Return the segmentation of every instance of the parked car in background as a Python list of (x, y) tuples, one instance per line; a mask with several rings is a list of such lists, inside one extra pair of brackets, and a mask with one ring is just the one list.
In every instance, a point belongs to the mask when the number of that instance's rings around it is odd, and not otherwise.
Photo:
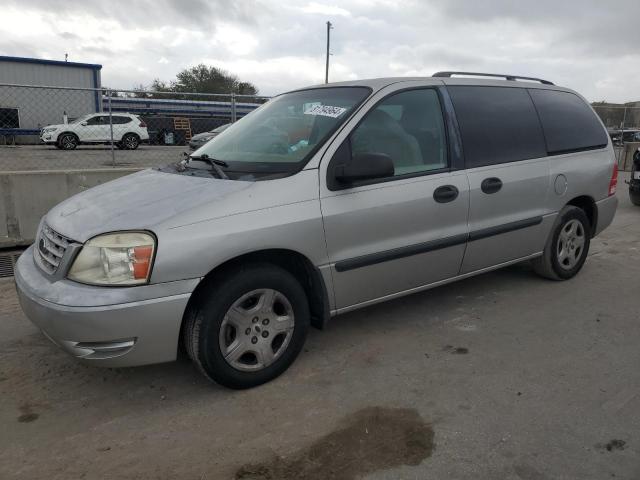
[(218, 135), (229, 127), (232, 123), (228, 123), (217, 127), (210, 131), (197, 134), (191, 137), (191, 139), (189, 142), (189, 146), (191, 150), (195, 150), (199, 148), (207, 142)]
[(619, 146), (625, 143), (636, 142), (640, 142), (640, 130), (636, 129), (628, 129), (622, 130), (619, 129), (608, 132), (614, 144), (615, 145)]
[(35, 243), (21, 255), (14, 274), (20, 302), (28, 318), (61, 348), (88, 364), (115, 367), (165, 362), (176, 359), (180, 343), (206, 377), (231, 388), (247, 388), (269, 381), (285, 371), (302, 350), (310, 324), (322, 329), (332, 316), (528, 260), (539, 275), (557, 281), (573, 279), (588, 258), (590, 240), (609, 226), (616, 212), (617, 168), (613, 148), (604, 126), (586, 100), (573, 91), (539, 79), (481, 74), (492, 79), (457, 78), (449, 71), (426, 78), (361, 80), (306, 88), (278, 96), (178, 164), (138, 172), (85, 191), (59, 204), (43, 217)]
[(110, 115), (102, 113), (86, 115), (66, 124), (50, 125), (42, 128), (40, 137), (42, 142), (49, 145), (54, 145), (59, 149), (71, 150), (82, 144), (101, 144), (110, 143), (112, 138), (118, 149), (136, 150), (142, 141), (149, 141), (149, 136), (146, 123), (137, 116), (129, 113), (121, 113)]
[(634, 154), (633, 158), (631, 175), (629, 182), (629, 193), (631, 202), (636, 206), (640, 206), (640, 148), (638, 148)]

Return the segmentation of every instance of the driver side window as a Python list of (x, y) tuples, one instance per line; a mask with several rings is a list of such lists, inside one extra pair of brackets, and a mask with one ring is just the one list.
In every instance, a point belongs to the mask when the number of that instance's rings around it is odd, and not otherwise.
[(365, 154), (383, 154), (389, 156), (394, 164), (395, 176), (403, 175), (442, 169), (447, 167), (447, 146), (443, 116), (437, 91), (433, 89), (417, 89), (405, 91), (389, 96), (369, 112), (350, 136), (352, 155)]

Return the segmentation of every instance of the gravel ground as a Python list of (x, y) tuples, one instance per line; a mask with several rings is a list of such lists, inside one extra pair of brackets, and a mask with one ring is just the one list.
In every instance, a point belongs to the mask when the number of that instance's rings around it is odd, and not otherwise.
[(144, 144), (134, 151), (115, 149), (113, 157), (109, 146), (98, 145), (94, 146), (80, 146), (76, 149), (71, 151), (59, 150), (53, 146), (37, 145), (0, 146), (0, 172), (13, 171), (56, 170), (84, 169), (93, 168), (106, 168), (114, 166), (138, 167), (144, 168), (164, 165), (181, 160), (183, 151), (189, 151), (188, 146), (153, 146)]
[(50, 344), (21, 314), (11, 280), (0, 281), (0, 478), (5, 479), (316, 479), (581, 479), (640, 479), (640, 315), (637, 291), (640, 280), (640, 208), (630, 206), (621, 181), (621, 204), (613, 226), (592, 242), (591, 255), (579, 277), (561, 284), (536, 278), (526, 264), (509, 268), (335, 318), (325, 332), (311, 331), (305, 351), (289, 371), (272, 383), (249, 391), (233, 392), (207, 383), (188, 361), (131, 369), (108, 370), (82, 366)]

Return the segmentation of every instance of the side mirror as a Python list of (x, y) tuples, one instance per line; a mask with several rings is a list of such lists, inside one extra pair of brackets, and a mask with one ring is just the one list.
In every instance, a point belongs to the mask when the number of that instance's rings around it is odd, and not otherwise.
[(81, 122), (82, 127), (83, 126), (87, 126), (88, 125), (87, 122)]
[(395, 171), (393, 161), (388, 155), (381, 153), (363, 153), (354, 155), (348, 163), (335, 166), (335, 176), (338, 181), (342, 183), (350, 183), (358, 181), (365, 180), (389, 177), (393, 176)]

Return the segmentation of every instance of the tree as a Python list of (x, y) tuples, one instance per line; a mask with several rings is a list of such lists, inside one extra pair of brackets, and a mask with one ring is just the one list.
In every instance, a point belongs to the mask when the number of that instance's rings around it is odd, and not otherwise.
[[(164, 95), (156, 95), (147, 93), (139, 88), (135, 88), (137, 96), (151, 98), (188, 98), (179, 93), (193, 93), (226, 94), (234, 93), (245, 95), (258, 95), (258, 90), (252, 83), (240, 81), (237, 76), (217, 67), (200, 64), (177, 73), (175, 80), (168, 83), (159, 79), (155, 79), (150, 86), (151, 91), (168, 93)], [(189, 99), (211, 99), (206, 96), (202, 97), (189, 95)]]

